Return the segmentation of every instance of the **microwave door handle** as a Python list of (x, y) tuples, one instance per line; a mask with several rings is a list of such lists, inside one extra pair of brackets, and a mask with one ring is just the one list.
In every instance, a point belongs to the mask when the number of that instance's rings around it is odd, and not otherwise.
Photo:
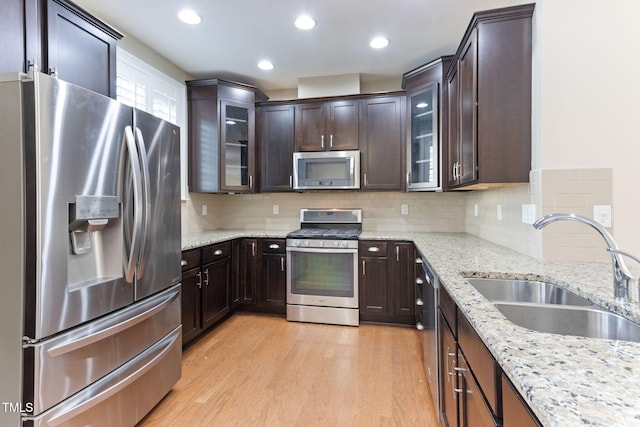
[(146, 257), (146, 252), (148, 237), (148, 231), (150, 220), (151, 203), (150, 194), (150, 181), (149, 164), (145, 146), (144, 138), (140, 129), (136, 127), (135, 132), (135, 140), (138, 151), (138, 157), (140, 162), (142, 175), (142, 193), (143, 197), (142, 232), (140, 240), (140, 250), (138, 260), (138, 267), (136, 275), (139, 280), (143, 277)]
[[(140, 236), (142, 225), (142, 181), (141, 170), (137, 153), (135, 138), (131, 126), (126, 126), (124, 133), (123, 140), (126, 150), (123, 150), (123, 157), (127, 151), (130, 164), (133, 184), (133, 225), (131, 233), (131, 246), (128, 254), (125, 254), (124, 262), (125, 276), (125, 280), (129, 283), (133, 283), (135, 276), (136, 266), (140, 251)], [(128, 213), (128, 208), (123, 210)]]

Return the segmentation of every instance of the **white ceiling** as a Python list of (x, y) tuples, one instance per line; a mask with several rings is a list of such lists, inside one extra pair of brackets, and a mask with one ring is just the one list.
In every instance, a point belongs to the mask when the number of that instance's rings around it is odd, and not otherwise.
[[(396, 78), (406, 72), (440, 56), (454, 53), (474, 11), (533, 2), (524, 0), (228, 0), (74, 0), (78, 4), (125, 34), (133, 37), (151, 48), (189, 74), (197, 78), (221, 77), (256, 85), (264, 90), (288, 89), (297, 87), (299, 78), (360, 73), (362, 83)], [(197, 26), (189, 26), (177, 20), (176, 13), (187, 5), (203, 15), (203, 23)], [(299, 31), (292, 23), (302, 12), (313, 16), (318, 24), (310, 31)], [(372, 50), (367, 43), (376, 35), (384, 35), (392, 41), (386, 49)], [(269, 59), (276, 65), (272, 71), (262, 71), (255, 66), (261, 59)]]

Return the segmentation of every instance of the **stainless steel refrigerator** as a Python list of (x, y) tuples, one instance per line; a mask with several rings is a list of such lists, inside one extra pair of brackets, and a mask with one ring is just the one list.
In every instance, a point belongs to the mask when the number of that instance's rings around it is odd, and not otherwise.
[(27, 75), (0, 75), (0, 237), (0, 270), (2, 277), (0, 300), (0, 426), (134, 426), (173, 386), (181, 375), (180, 260), (179, 129), (174, 125), (90, 91), (38, 73)]

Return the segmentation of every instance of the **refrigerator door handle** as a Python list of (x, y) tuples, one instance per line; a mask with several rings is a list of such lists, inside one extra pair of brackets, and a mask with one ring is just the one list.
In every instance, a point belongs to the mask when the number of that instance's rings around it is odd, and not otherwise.
[(133, 283), (135, 276), (137, 263), (140, 255), (141, 235), (143, 206), (142, 197), (142, 179), (138, 153), (137, 152), (135, 138), (131, 126), (126, 126), (124, 134), (124, 142), (129, 153), (129, 158), (133, 180), (133, 191), (134, 195), (133, 200), (134, 205), (133, 214), (133, 229), (131, 233), (131, 247), (128, 256), (125, 260), (125, 280), (129, 283)]
[(142, 228), (140, 252), (138, 259), (138, 266), (136, 276), (139, 280), (143, 277), (146, 257), (146, 251), (148, 236), (148, 229), (150, 222), (151, 201), (150, 196), (150, 177), (148, 159), (143, 136), (141, 130), (136, 127), (135, 130), (135, 140), (137, 148), (138, 156), (142, 174), (142, 187), (143, 203), (144, 207), (143, 211)]
[(59, 345), (49, 349), (47, 352), (53, 357), (57, 357), (67, 353), (90, 345), (101, 340), (105, 339), (129, 328), (143, 321), (152, 317), (168, 307), (180, 294), (179, 290), (168, 295), (161, 301), (154, 299), (148, 301), (148, 303), (141, 307), (142, 311), (138, 313), (126, 312), (127, 319), (123, 322), (111, 326), (91, 334)]

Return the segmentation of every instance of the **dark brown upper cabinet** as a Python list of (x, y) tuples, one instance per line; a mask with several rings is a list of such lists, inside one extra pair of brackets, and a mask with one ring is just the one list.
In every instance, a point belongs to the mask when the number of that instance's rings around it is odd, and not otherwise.
[(444, 172), (449, 188), (478, 189), (528, 182), (531, 165), (531, 109), (532, 19), (535, 4), (530, 4), (480, 12), (474, 14), (447, 74), (448, 106), (441, 111), (447, 111), (447, 160), (444, 164)]
[(360, 145), (361, 151), (361, 190), (390, 191), (401, 191), (403, 187), (403, 158), (404, 112), (405, 96), (384, 96), (384, 97), (363, 98), (361, 106), (361, 141)]
[(296, 104), (295, 109), (296, 124), (295, 129), (296, 140), (295, 151), (330, 151), (355, 150), (359, 148), (359, 102), (356, 98), (347, 100), (323, 101)]
[(295, 138), (294, 106), (290, 104), (276, 104), (274, 105), (264, 105), (256, 107), (256, 130), (260, 162), (260, 192), (274, 192), (293, 191), (293, 154)]
[(3, 54), (0, 58), (0, 72), (25, 72), (34, 69), (53, 75), (61, 79), (101, 94), (116, 98), (116, 41), (122, 38), (122, 34), (110, 27), (70, 1), (62, 0), (1, 0), (0, 5), (3, 11), (0, 21), (0, 26), (3, 30), (0, 46)]
[(448, 159), (446, 148), (446, 143), (447, 115), (448, 96), (447, 92), (446, 73), (451, 62), (452, 56), (446, 56), (437, 59), (404, 74), (402, 87), (406, 90), (407, 131), (406, 154), (406, 191), (431, 191), (440, 190), (445, 186), (442, 179), (442, 166)]
[(204, 193), (235, 192), (253, 193), (257, 186), (256, 178), (255, 119), (255, 101), (267, 99), (256, 87), (218, 79), (187, 81), (189, 128), (189, 191)]

